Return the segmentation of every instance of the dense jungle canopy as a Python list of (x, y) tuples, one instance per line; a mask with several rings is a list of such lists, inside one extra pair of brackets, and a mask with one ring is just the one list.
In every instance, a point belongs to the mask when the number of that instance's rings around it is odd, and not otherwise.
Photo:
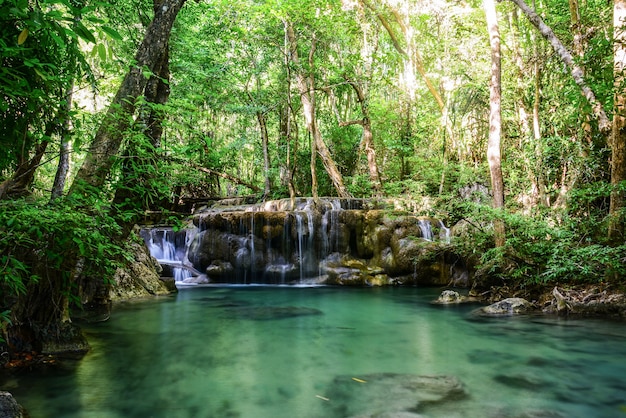
[(451, 226), (464, 219), (470, 234), (450, 244), (496, 284), (516, 287), (562, 283), (621, 283), (626, 272), (624, 236), (626, 177), (624, 102), (626, 0), (511, 1), (413, 0), (157, 0), (153, 1), (0, 0), (0, 307), (2, 328), (27, 323), (49, 324), (64, 322), (72, 305), (83, 302), (94, 281), (107, 283), (113, 271), (129, 258), (125, 244), (134, 224), (155, 211), (167, 218), (197, 202), (225, 196), (252, 195), (258, 200), (300, 196), (326, 196), (409, 199)]

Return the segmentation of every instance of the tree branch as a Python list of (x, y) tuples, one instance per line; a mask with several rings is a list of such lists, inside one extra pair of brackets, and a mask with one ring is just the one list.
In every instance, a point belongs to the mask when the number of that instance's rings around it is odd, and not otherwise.
[(582, 68), (575, 64), (572, 54), (563, 44), (554, 33), (550, 27), (546, 25), (540, 17), (522, 0), (510, 0), (524, 13), (532, 24), (537, 28), (540, 33), (550, 44), (555, 52), (568, 68), (572, 77), (591, 106), (594, 115), (598, 121), (600, 131), (606, 134), (611, 133), (612, 125), (601, 103), (597, 99), (594, 92), (587, 84), (584, 79)]

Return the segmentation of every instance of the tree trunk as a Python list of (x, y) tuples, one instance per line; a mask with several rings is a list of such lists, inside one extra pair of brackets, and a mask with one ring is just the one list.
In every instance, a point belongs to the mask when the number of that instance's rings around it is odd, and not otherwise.
[(148, 70), (154, 75), (164, 51), (167, 47), (173, 23), (185, 0), (163, 0), (156, 8), (154, 17), (145, 34), (142, 42), (138, 48), (133, 65), (125, 77), (102, 122), (91, 145), (88, 153), (70, 189), (70, 193), (88, 193), (90, 189), (98, 189), (104, 184), (121, 144), (125, 132), (130, 126), (130, 115), (134, 114), (137, 99), (144, 91), (148, 82), (144, 69)]
[(268, 148), (269, 144), (269, 140), (267, 127), (265, 114), (259, 110), (256, 114), (259, 125), (261, 131), (262, 147), (263, 151), (264, 173), (264, 194), (263, 198), (266, 199), (270, 194), (271, 190), (270, 169), (269, 150)]
[(72, 103), (73, 82), (66, 95), (65, 114), (60, 141), (60, 145), (59, 160), (51, 193), (51, 202), (62, 196), (70, 164), (70, 120), (69, 115)]
[[(19, 197), (28, 195), (32, 192), (30, 189), (34, 179), (35, 172), (41, 161), (49, 143), (48, 139), (38, 143), (35, 148), (35, 152), (32, 158), (20, 164), (12, 176), (8, 178), (0, 184), (0, 200), (8, 198)], [(50, 136), (47, 132), (45, 136)]]
[[(501, 68), (500, 45), (500, 36), (495, 5), (494, 0), (484, 0), (483, 4), (485, 11), (491, 50), (491, 71), (490, 94), (490, 125), (487, 155), (490, 170), (493, 196), (493, 206), (497, 209), (504, 209), (504, 188), (501, 164), (500, 139), (501, 135)], [(503, 219), (494, 221), (495, 243), (497, 247), (505, 245), (505, 227)]]
[(582, 70), (574, 61), (572, 55), (557, 37), (554, 33), (533, 10), (529, 8), (523, 0), (510, 0), (519, 7), (533, 25), (538, 29), (541, 34), (551, 45), (558, 56), (566, 65), (570, 71), (572, 77), (581, 90), (582, 93), (591, 105), (595, 118), (597, 119), (600, 131), (607, 135), (611, 130), (611, 123), (601, 103), (597, 100), (593, 91), (587, 84), (584, 79)]
[(153, 205), (161, 207), (165, 205), (165, 196), (160, 195), (159, 188), (154, 186), (154, 181), (159, 181), (156, 177), (158, 162), (156, 152), (160, 145), (160, 141), (163, 130), (162, 124), (164, 115), (160, 107), (166, 103), (170, 95), (169, 82), (170, 76), (168, 42), (166, 42), (164, 49), (155, 66), (154, 74), (150, 78), (145, 86), (144, 97), (146, 104), (141, 107), (135, 123), (143, 127), (144, 138), (137, 140), (137, 136), (132, 136), (124, 152), (125, 156), (122, 166), (122, 177), (115, 194), (113, 201), (113, 216), (125, 213), (124, 216), (118, 216), (118, 222), (122, 228), (121, 238), (126, 239), (143, 213)]
[(624, 244), (626, 193), (626, 150), (626, 39), (626, 0), (614, 0), (614, 111), (611, 141), (611, 181), (612, 189), (610, 197), (610, 203), (608, 237), (613, 244)]
[[(317, 122), (315, 111), (315, 100), (313, 70), (311, 69), (307, 78), (300, 67), (297, 46), (297, 42), (293, 28), (290, 22), (286, 21), (284, 22), (290, 48), (290, 60), (298, 69), (296, 72), (296, 82), (300, 95), (307, 128), (312, 137), (311, 142), (312, 153), (311, 162), (313, 198), (317, 197), (317, 191), (315, 171), (315, 153), (319, 155), (326, 170), (339, 196), (344, 198), (351, 197), (344, 184), (342, 176), (335, 163), (328, 148), (322, 138)], [(309, 65), (313, 65), (313, 56), (315, 49), (314, 41), (309, 54)]]
[(345, 122), (340, 122), (340, 126), (346, 126), (356, 124), (361, 125), (363, 129), (363, 133), (361, 145), (365, 151), (368, 163), (368, 171), (374, 194), (377, 198), (382, 196), (382, 190), (379, 170), (376, 160), (376, 154), (373, 142), (373, 133), (371, 127), (371, 121), (367, 104), (367, 99), (364, 91), (361, 85), (358, 83), (348, 79), (348, 83), (352, 86), (356, 93), (358, 102), (361, 108), (361, 112), (363, 116), (362, 120)]

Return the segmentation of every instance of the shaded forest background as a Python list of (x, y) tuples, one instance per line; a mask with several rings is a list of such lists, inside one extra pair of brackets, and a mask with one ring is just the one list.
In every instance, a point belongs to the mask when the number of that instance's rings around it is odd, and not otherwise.
[(176, 211), (209, 198), (251, 195), (259, 200), (303, 196), (326, 196), (409, 199), (422, 214), (438, 217), (448, 225), (465, 224), (465, 237), (452, 242), (456, 252), (473, 261), (483, 286), (549, 286), (559, 283), (601, 283), (621, 286), (625, 272), (624, 205), (626, 170), (623, 106), (626, 96), (624, 85), (623, 0), (536, 1), (529, 5), (520, 0), (502, 2), (385, 0), (271, 1), (194, 1), (175, 0), (90, 2), (85, 0), (1, 0), (0, 52), (0, 322), (3, 330), (23, 324), (39, 324), (42, 328), (67, 321), (71, 309), (93, 296), (94, 282), (108, 283), (114, 270), (131, 259), (126, 243), (134, 225), (154, 211), (176, 223)]

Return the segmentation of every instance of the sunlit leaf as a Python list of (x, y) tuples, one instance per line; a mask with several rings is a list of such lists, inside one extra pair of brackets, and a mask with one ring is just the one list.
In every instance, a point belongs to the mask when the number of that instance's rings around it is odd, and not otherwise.
[(109, 36), (113, 39), (119, 41), (121, 41), (123, 39), (121, 35), (114, 29), (110, 27), (106, 26), (102, 26), (101, 29)]
[(96, 40), (93, 34), (79, 21), (75, 23), (74, 31), (78, 36), (91, 43), (96, 43)]
[(18, 37), (18, 45), (22, 45), (25, 42), (29, 35), (29, 30), (26, 28), (22, 30)]
[(102, 61), (106, 61), (107, 54), (105, 45), (103, 43), (99, 43), (97, 47), (98, 47), (98, 52), (99, 56)]

